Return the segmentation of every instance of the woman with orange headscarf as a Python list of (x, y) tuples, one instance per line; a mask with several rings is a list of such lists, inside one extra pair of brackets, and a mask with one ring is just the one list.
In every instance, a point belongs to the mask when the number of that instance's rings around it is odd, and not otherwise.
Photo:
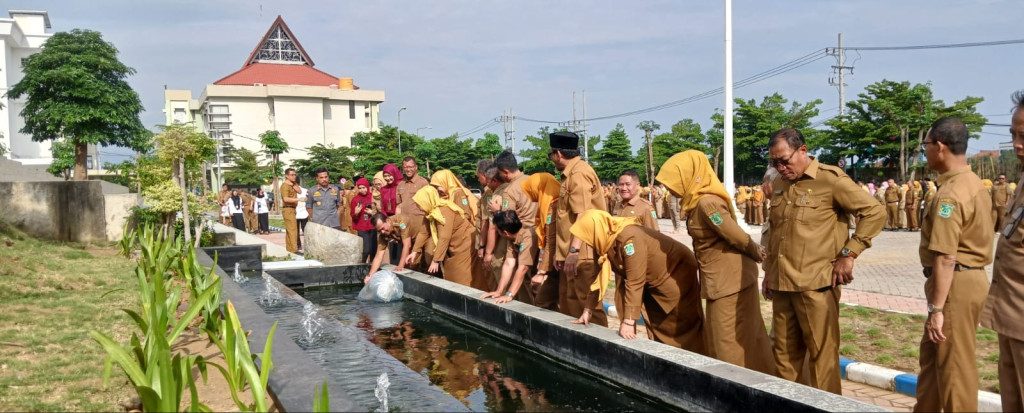
[(478, 200), (449, 169), (443, 169), (435, 172), (431, 177), (430, 184), (436, 188), (442, 197), (461, 207), (465, 212), (467, 216), (475, 228), (475, 219), (479, 213), (478, 208)]
[(591, 209), (580, 215), (570, 229), (573, 236), (595, 249), (600, 267), (598, 278), (591, 287), (591, 291), (598, 291), (602, 300), (613, 270), (617, 274), (615, 300), (621, 319), (619, 334), (626, 339), (636, 338), (636, 321), (645, 309), (647, 331), (650, 339), (704, 355), (703, 318), (697, 276), (697, 263), (692, 251), (681, 243), (664, 234), (640, 225), (635, 217), (614, 217), (602, 210)]
[(680, 198), (680, 206), (687, 216), (687, 229), (692, 238), (701, 277), (701, 298), (707, 299), (705, 332), (708, 346), (708, 355), (729, 363), (775, 375), (775, 366), (770, 342), (761, 316), (757, 285), (758, 269), (757, 263), (764, 260), (764, 249), (737, 225), (730, 197), (714, 172), (705, 154), (693, 149), (673, 155), (661, 168), (656, 178), (676, 196)]
[[(434, 243), (433, 259), (428, 269), (428, 273), (436, 273), (443, 268), (443, 278), (463, 285), (470, 286), (473, 278), (472, 241), (475, 236), (475, 230), (461, 207), (445, 199), (441, 198), (436, 188), (430, 184), (419, 189), (413, 197), (413, 201), (425, 212), (425, 218), (429, 224), (430, 236)], [(426, 240), (422, 237), (417, 237), (417, 245), (413, 247), (413, 251), (420, 251), (424, 246)]]
[(537, 226), (534, 228), (538, 247), (540, 251), (540, 256), (537, 266), (537, 273), (532, 277), (531, 284), (535, 306), (555, 311), (558, 310), (559, 290), (559, 277), (548, 275), (553, 271), (554, 241), (553, 243), (555, 229), (552, 206), (559, 195), (560, 184), (551, 173), (540, 172), (530, 175), (521, 185), (523, 191), (530, 200), (538, 203), (538, 212), (536, 218)]

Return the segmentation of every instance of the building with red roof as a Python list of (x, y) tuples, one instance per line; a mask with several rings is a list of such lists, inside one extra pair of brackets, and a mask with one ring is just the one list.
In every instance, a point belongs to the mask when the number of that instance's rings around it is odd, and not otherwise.
[[(219, 142), (222, 148), (232, 147), (260, 151), (259, 134), (269, 130), (277, 130), (292, 149), (280, 157), (286, 164), (305, 157), (305, 149), (318, 144), (338, 146), (351, 146), (351, 138), (354, 133), (378, 130), (379, 105), (385, 100), (383, 91), (363, 89), (355, 85), (351, 77), (340, 77), (315, 67), (313, 60), (282, 18), (278, 16), (245, 60), (241, 68), (207, 85), (198, 98), (193, 98), (191, 90), (165, 90), (165, 115), (167, 124), (192, 122)], [(211, 186), (219, 187), (219, 169), (212, 173)], [(220, 161), (221, 166), (231, 166), (225, 156)]]

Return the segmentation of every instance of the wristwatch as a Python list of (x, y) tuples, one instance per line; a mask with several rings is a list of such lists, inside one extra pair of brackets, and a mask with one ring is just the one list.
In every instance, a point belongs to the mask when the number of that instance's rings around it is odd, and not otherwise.
[(943, 307), (937, 307), (930, 303), (927, 306), (927, 310), (928, 314), (939, 313), (943, 312)]
[(568, 253), (572, 254), (580, 252), (579, 251), (579, 249), (574, 247), (570, 246), (568, 250)]
[(857, 254), (848, 248), (844, 248), (840, 251), (840, 255), (843, 257), (857, 258), (858, 254)]
[(510, 292), (512, 291), (507, 291), (504, 295), (510, 298), (514, 297), (512, 296), (514, 295)]

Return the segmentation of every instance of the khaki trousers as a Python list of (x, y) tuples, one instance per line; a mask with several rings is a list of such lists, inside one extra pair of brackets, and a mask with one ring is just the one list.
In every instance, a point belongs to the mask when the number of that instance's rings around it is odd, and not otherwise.
[(888, 203), (885, 205), (887, 213), (887, 222), (885, 228), (890, 229), (895, 229), (899, 228), (899, 210), (897, 201), (892, 203)]
[(995, 231), (997, 232), (1001, 231), (1004, 224), (1004, 217), (1006, 210), (1006, 206), (997, 206), (993, 205), (993, 221), (995, 224)]
[[(560, 295), (559, 312), (578, 319), (588, 305), (587, 301), (591, 293), (590, 286), (597, 277), (599, 268), (595, 260), (580, 260), (577, 264), (577, 273), (573, 278), (564, 271), (559, 272), (560, 279), (559, 283)], [(597, 303), (591, 309), (590, 323), (606, 327), (608, 326), (607, 316), (604, 311), (602, 303)]]
[(290, 208), (282, 208), (282, 213), (286, 234), (286, 250), (289, 252), (294, 253), (298, 251), (298, 227), (296, 217), (296, 211), (294, 207)]
[(704, 325), (704, 331), (708, 356), (739, 366), (776, 376), (776, 368), (772, 355), (772, 344), (765, 328), (760, 309), (757, 285), (753, 284), (736, 293), (713, 300), (706, 300), (706, 319)]
[[(949, 293), (943, 308), (943, 332), (947, 341), (933, 344), (924, 334), (920, 346), (920, 373), (918, 377), (917, 401), (913, 411), (945, 411), (949, 412), (976, 411), (978, 406), (979, 377), (975, 358), (976, 350), (976, 331), (982, 307), (987, 296), (989, 283), (984, 270), (968, 270), (954, 273)], [(934, 278), (929, 278), (925, 284), (926, 291), (931, 291)]]
[[(773, 352), (779, 377), (795, 382), (802, 376), (806, 385), (837, 394), (842, 394), (839, 366), (839, 337), (838, 306), (840, 295), (840, 288), (830, 288), (823, 291), (784, 292), (775, 290), (773, 300)], [(804, 363), (808, 363), (806, 377), (800, 374), (805, 368)]]
[(753, 220), (752, 224), (757, 225), (764, 225), (764, 214), (763, 203), (754, 203), (753, 206), (754, 211), (753, 212)]
[(560, 276), (557, 271), (553, 271), (546, 274), (548, 275), (543, 283), (535, 287), (531, 284), (529, 279), (523, 281), (531, 288), (534, 299), (534, 305), (538, 307), (558, 312)]
[(907, 229), (919, 229), (918, 218), (916, 211), (912, 208), (906, 208), (905, 213), (907, 221)]
[(1004, 412), (1019, 412), (1024, 411), (1024, 393), (1022, 389), (1024, 385), (1024, 342), (999, 334), (999, 347), (1000, 355), (998, 369), (1002, 408)]

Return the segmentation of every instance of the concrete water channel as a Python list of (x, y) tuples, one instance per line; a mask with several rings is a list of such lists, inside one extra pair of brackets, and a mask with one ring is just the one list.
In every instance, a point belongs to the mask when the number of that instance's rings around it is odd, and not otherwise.
[[(884, 411), (878, 407), (765, 375), (648, 340), (624, 340), (608, 328), (572, 325), (568, 316), (515, 302), (501, 306), (479, 299), (479, 291), (416, 272), (400, 276), (405, 286), (405, 300), (392, 303), (366, 303), (355, 299), (368, 266), (358, 265), (263, 271), (259, 246), (206, 248), (205, 252), (216, 257), (224, 285), (224, 300), (232, 300), (246, 329), (251, 329), (250, 346), (261, 349), (270, 326), (277, 321), (270, 388), (284, 411), (308, 411), (312, 406), (313, 388), (328, 382), (333, 410), (378, 412), (381, 404), (375, 393), (380, 373), (388, 373), (388, 410), (404, 411)], [(282, 294), (276, 302), (261, 300), (268, 283)], [(246, 280), (239, 285), (230, 275), (237, 262)], [(311, 322), (319, 327), (316, 337), (308, 337)], [(208, 265), (214, 261), (207, 255), (202, 258)]]

